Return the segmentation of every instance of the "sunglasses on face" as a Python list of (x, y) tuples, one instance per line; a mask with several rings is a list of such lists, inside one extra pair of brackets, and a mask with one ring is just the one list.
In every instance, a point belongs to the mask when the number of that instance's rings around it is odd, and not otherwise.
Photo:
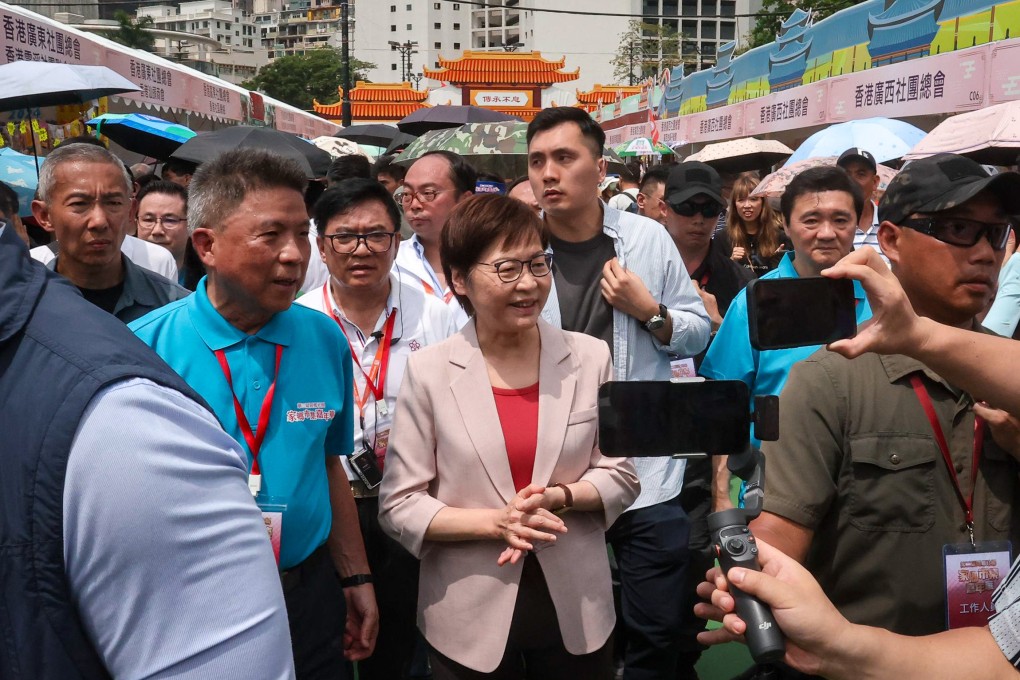
[(942, 242), (952, 245), (963, 247), (972, 247), (983, 237), (987, 238), (994, 251), (1004, 250), (1013, 225), (1009, 222), (997, 223), (990, 223), (956, 217), (923, 217), (905, 220), (902, 225), (930, 236)]
[(701, 203), (697, 203), (690, 201), (686, 201), (682, 203), (669, 203), (671, 209), (677, 214), (684, 217), (692, 217), (699, 213), (706, 218), (717, 217), (721, 211), (721, 206), (714, 201), (709, 201)]

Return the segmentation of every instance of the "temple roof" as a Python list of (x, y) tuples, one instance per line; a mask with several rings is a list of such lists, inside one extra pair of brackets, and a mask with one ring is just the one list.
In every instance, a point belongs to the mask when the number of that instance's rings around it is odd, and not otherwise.
[[(351, 90), (352, 114), (352, 121), (397, 121), (419, 109), (430, 106), (425, 102), (429, 92), (414, 90), (408, 82), (398, 83), (369, 83), (358, 81), (356, 87)], [(313, 109), (316, 114), (331, 120), (340, 120), (342, 116), (342, 101), (332, 104), (321, 104), (317, 101), (313, 101)], [(341, 101), (344, 93), (342, 88), (337, 88)]]
[(565, 58), (555, 61), (545, 59), (540, 52), (487, 52), (466, 50), (459, 59), (447, 59), (439, 57), (440, 69), (423, 68), (425, 75), (430, 78), (460, 86), (469, 85), (512, 85), (520, 87), (544, 86), (579, 79), (579, 68), (572, 71), (562, 71), (565, 64)]
[(576, 90), (576, 95), (578, 106), (590, 112), (616, 101), (618, 94), (622, 99), (642, 92), (642, 86), (638, 85), (633, 86), (596, 84), (591, 90), (585, 91)]

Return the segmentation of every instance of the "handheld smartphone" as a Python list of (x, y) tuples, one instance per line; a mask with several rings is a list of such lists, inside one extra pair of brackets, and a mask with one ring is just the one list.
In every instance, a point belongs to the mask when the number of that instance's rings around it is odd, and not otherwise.
[(608, 456), (670, 456), (676, 454), (729, 454), (742, 452), (749, 442), (751, 419), (748, 387), (740, 381), (660, 382), (656, 381), (637, 381), (633, 382), (609, 382), (602, 385), (599, 392), (599, 447)]
[(840, 339), (854, 337), (857, 329), (853, 282), (846, 279), (831, 279), (824, 277), (802, 277), (798, 278), (756, 279), (747, 284), (749, 335), (750, 343), (756, 350), (768, 350), (826, 344)]
[(349, 462), (355, 472), (361, 480), (368, 488), (373, 489), (381, 483), (382, 479), (382, 473), (377, 463), (375, 453), (367, 450), (363, 450), (349, 458)]

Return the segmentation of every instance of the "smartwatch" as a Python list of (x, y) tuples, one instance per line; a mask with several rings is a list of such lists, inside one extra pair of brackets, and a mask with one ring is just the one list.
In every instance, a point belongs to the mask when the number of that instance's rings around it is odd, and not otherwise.
[(643, 326), (648, 332), (653, 332), (663, 327), (666, 321), (666, 316), (668, 311), (664, 304), (659, 304), (659, 310), (657, 314), (651, 317), (648, 321), (644, 322)]

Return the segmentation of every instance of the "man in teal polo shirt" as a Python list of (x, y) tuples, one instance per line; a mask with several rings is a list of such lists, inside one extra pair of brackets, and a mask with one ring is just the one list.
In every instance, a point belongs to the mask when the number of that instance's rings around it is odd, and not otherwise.
[[(760, 278), (766, 279), (816, 276), (853, 250), (853, 240), (864, 200), (861, 189), (840, 167), (821, 167), (807, 170), (792, 180), (781, 198), (781, 208), (787, 233), (794, 245), (794, 251), (785, 255), (776, 269)], [(700, 368), (701, 375), (711, 379), (740, 380), (749, 386), (752, 396), (779, 395), (792, 366), (811, 355), (822, 346), (818, 345), (787, 349), (759, 351), (749, 345), (747, 291), (741, 291), (733, 300)], [(713, 507), (716, 511), (730, 506), (730, 476), (724, 455), (714, 458)], [(855, 281), (854, 286), (858, 324), (871, 317), (870, 308), (860, 283)], [(752, 436), (751, 444), (758, 448), (762, 443)]]
[[(151, 312), (130, 327), (211, 404), (223, 427), (249, 454), (249, 486), (262, 511), (281, 570), (298, 678), (346, 678), (344, 657), (357, 661), (371, 654), (379, 621), (353, 497), (339, 458), (353, 452), (352, 366), (336, 348), (346, 341), (328, 317), (291, 304), (303, 279), (310, 254), (307, 214), (303, 204), (304, 174), (295, 163), (261, 150), (231, 150), (199, 169), (190, 184), (189, 219), (194, 246), (208, 272), (193, 296)], [(238, 574), (238, 587), (244, 588), (244, 574)]]

